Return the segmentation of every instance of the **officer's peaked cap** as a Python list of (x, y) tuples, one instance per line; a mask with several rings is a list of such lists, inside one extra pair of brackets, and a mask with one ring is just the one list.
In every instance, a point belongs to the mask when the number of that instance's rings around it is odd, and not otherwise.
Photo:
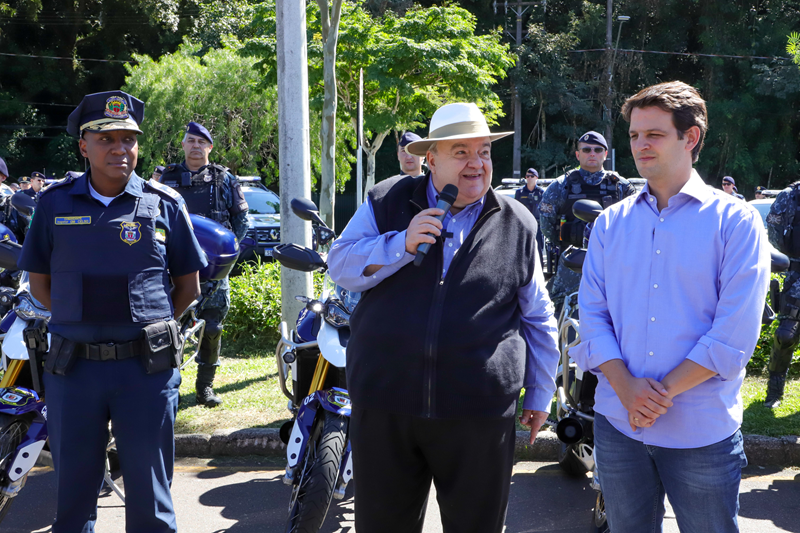
[(205, 127), (198, 123), (192, 121), (187, 124), (186, 128), (185, 133), (205, 138), (209, 143), (213, 144), (213, 140), (209, 131)]
[(8, 169), (6, 164), (3, 158), (0, 157), (0, 174), (1, 174), (7, 178), (9, 175)]
[(593, 145), (599, 145), (608, 150), (608, 146), (606, 140), (603, 135), (594, 131), (590, 131), (583, 134), (578, 140), (579, 143), (583, 143)]
[(45, 175), (42, 173), (37, 171), (33, 171), (31, 174), (31, 179), (35, 178), (46, 179)]
[(79, 137), (83, 131), (100, 131), (129, 130), (141, 134), (139, 127), (144, 118), (144, 102), (122, 91), (108, 91), (86, 95), (80, 103), (70, 115), (68, 119), (67, 132), (74, 137)]
[(30, 183), (30, 178), (27, 176), (23, 176), (17, 181), (20, 183)]

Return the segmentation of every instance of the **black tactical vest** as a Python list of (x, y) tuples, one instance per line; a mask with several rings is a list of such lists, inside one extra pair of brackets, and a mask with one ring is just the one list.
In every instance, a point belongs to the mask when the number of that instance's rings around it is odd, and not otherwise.
[(798, 217), (798, 210), (800, 210), (800, 183), (795, 183), (791, 185), (791, 200), (795, 206), (795, 214), (792, 220), (786, 222), (785, 226), (779, 233), (777, 245), (779, 251), (789, 256), (795, 258), (800, 257), (800, 217)]
[(572, 209), (575, 202), (582, 199), (594, 200), (601, 204), (604, 209), (622, 199), (621, 191), (618, 185), (619, 177), (613, 173), (607, 173), (598, 185), (591, 185), (585, 182), (579, 170), (575, 170), (565, 176), (564, 183), (566, 200), (560, 212), (562, 222), (560, 229), (561, 244), (579, 247), (583, 245), (585, 223), (574, 216)]
[(222, 193), (222, 186), (228, 170), (224, 167), (213, 162), (201, 168), (198, 172), (193, 173), (180, 164), (171, 164), (167, 166), (159, 182), (172, 188), (182, 195), (186, 203), (189, 212), (214, 220), (230, 230), (232, 229), (230, 222), (230, 213), (226, 206)]

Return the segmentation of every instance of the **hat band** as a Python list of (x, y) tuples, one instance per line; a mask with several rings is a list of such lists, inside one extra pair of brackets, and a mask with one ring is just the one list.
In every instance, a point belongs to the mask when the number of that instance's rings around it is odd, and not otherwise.
[(477, 121), (466, 121), (442, 126), (430, 132), (427, 140), (433, 141), (439, 139), (450, 137), (466, 135), (481, 134), (487, 136), (492, 135), (485, 122)]
[[(109, 118), (104, 118), (88, 122), (80, 126), (80, 131), (87, 130), (91, 130), (100, 126), (112, 123), (119, 123), (126, 124), (134, 126), (138, 130), (139, 128), (138, 123), (130, 117), (124, 120)], [(128, 128), (120, 128), (123, 129), (130, 129)]]

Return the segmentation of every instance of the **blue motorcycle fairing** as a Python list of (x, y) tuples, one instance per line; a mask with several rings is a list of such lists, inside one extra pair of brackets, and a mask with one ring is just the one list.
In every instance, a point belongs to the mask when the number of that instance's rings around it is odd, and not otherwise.
[(314, 323), (319, 315), (311, 311), (304, 307), (299, 314), (296, 325), (296, 331), (299, 342), (310, 342), (316, 340), (319, 327), (314, 328)]
[[(19, 416), (31, 412), (37, 412), (37, 419), (46, 420), (46, 406), (35, 391), (21, 387), (12, 387), (0, 389), (0, 413), (7, 414), (13, 416)], [(41, 413), (45, 409), (45, 414)]]
[(4, 224), (0, 224), (0, 241), (8, 240), (14, 243), (18, 243), (17, 239), (11, 230)]
[(348, 391), (334, 387), (330, 389), (317, 391), (304, 399), (298, 411), (287, 449), (287, 457), (290, 468), (296, 466), (303, 458), (305, 454), (307, 441), (316, 416), (317, 411), (320, 406), (324, 409), (337, 415), (349, 417), (351, 413), (350, 399)]
[(0, 331), (4, 332), (4, 333), (8, 332), (11, 327), (16, 319), (16, 314), (13, 309), (10, 309), (0, 322)]

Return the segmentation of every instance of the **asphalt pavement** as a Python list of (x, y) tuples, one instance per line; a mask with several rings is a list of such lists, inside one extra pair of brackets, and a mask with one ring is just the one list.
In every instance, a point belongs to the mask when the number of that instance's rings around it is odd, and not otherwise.
[[(287, 511), (290, 489), (282, 483), (283, 469), (279, 459), (262, 457), (226, 457), (213, 459), (183, 458), (177, 461), (173, 490), (180, 532), (195, 533), (264, 533), (282, 533)], [(576, 479), (566, 476), (555, 463), (519, 462), (514, 468), (506, 533), (587, 533), (596, 494), (590, 489), (588, 477)], [(742, 533), (800, 532), (800, 470), (752, 465), (746, 469), (741, 488), (740, 524)], [(11, 533), (48, 533), (55, 510), (54, 473), (49, 467), (36, 467), (25, 487), (0, 527), (0, 531)], [(124, 506), (119, 498), (108, 490), (99, 499), (97, 531), (101, 533), (124, 533)], [(354, 503), (351, 486), (344, 500), (332, 504), (321, 533), (354, 533)], [(438, 508), (432, 492), (429, 502), (424, 533), (441, 533)], [(665, 522), (665, 533), (679, 533), (674, 515), (670, 509)]]

